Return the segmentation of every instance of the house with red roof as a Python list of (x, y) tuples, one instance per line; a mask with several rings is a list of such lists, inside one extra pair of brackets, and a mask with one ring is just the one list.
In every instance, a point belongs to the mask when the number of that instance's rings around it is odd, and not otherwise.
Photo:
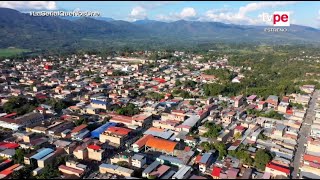
[(240, 133), (242, 135), (246, 128), (242, 126), (238, 126), (240, 125), (236, 126), (234, 130), (234, 134)]
[(266, 165), (265, 172), (270, 173), (272, 177), (278, 176), (282, 176), (287, 177), (290, 175), (290, 169), (288, 167), (282, 166), (278, 164), (272, 163), (274, 162), (270, 162)]
[(243, 104), (245, 99), (244, 99), (243, 95), (238, 95), (240, 96), (236, 96), (234, 99), (234, 105), (235, 107), (239, 107)]
[(22, 166), (19, 164), (15, 164), (1, 171), (0, 172), (0, 179), (6, 179), (10, 177), (14, 171), (15, 171), (19, 170)]
[(123, 127), (109, 127), (104, 133), (100, 134), (99, 138), (100, 142), (104, 143), (108, 141), (114, 144), (119, 145), (123, 144), (128, 137), (130, 136), (131, 130)]
[(255, 103), (255, 102), (257, 99), (257, 95), (250, 95), (250, 96), (246, 98), (248, 104), (250, 104)]
[(88, 154), (88, 158), (92, 160), (101, 161), (104, 159), (105, 155), (105, 150), (103, 149), (102, 148), (100, 145), (96, 144), (91, 144), (87, 146)]
[(89, 136), (90, 132), (87, 128), (87, 125), (86, 124), (82, 124), (74, 128), (71, 132), (71, 136), (73, 140), (80, 140), (84, 139), (84, 138)]
[(85, 173), (87, 166), (83, 164), (81, 164), (77, 162), (72, 161), (68, 161), (67, 160), (66, 165), (61, 165), (58, 167), (59, 171), (60, 171), (64, 174), (70, 175), (74, 175), (80, 177)]
[(266, 106), (267, 108), (268, 103), (265, 101), (259, 101), (257, 108), (259, 110), (261, 110), (265, 108)]
[(132, 125), (139, 126), (145, 126), (151, 123), (152, 121), (152, 116), (150, 115), (142, 114), (138, 114), (131, 117), (129, 116), (120, 115), (113, 113), (109, 113), (108, 115), (112, 117), (109, 121), (112, 122), (120, 123), (124, 124), (128, 126)]
[(150, 137), (146, 142), (145, 146), (145, 150), (147, 151), (151, 150), (173, 155), (175, 154), (175, 149), (178, 143), (169, 140), (161, 139), (163, 138)]
[(134, 143), (133, 142), (132, 147), (134, 152), (138, 152), (143, 149), (146, 144), (146, 143), (149, 139), (153, 137), (151, 134), (148, 134), (144, 136), (138, 140)]
[(306, 161), (320, 164), (320, 156), (317, 156), (309, 154), (304, 154), (303, 159), (304, 157), (304, 161)]
[(211, 175), (213, 179), (220, 179), (221, 169), (221, 168), (215, 166), (212, 171)]

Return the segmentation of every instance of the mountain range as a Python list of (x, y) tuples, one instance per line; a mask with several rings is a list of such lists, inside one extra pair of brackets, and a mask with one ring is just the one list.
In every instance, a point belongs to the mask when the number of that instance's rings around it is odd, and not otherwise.
[(173, 22), (164, 22), (152, 20), (139, 20), (134, 22), (130, 22), (101, 17), (97, 18), (55, 17), (34, 17), (27, 14), (12, 9), (4, 8), (0, 8), (0, 48), (15, 47), (30, 49), (72, 49), (84, 47), (89, 48), (93, 47), (118, 46), (129, 46), (134, 45), (141, 46), (146, 43), (146, 47), (155, 45), (159, 46), (179, 43), (183, 45), (198, 43), (219, 42), (232, 42), (237, 43), (241, 42), (256, 43), (312, 43), (316, 44), (320, 42), (320, 30), (310, 27), (291, 24), (287, 32), (265, 32), (264, 28), (270, 28), (270, 26), (255, 26), (228, 24), (217, 22), (209, 22), (189, 21), (181, 20)]

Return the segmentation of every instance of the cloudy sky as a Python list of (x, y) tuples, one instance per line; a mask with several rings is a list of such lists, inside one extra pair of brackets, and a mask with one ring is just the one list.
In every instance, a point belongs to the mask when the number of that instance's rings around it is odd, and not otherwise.
[(111, 1), (105, 2), (95, 1), (79, 2), (45, 1), (26, 1), (22, 2), (16, 1), (0, 1), (0, 7), (5, 7), (15, 9), (24, 12), (32, 10), (64, 10), (71, 11), (75, 10), (92, 11), (98, 11), (105, 17), (110, 17), (119, 20), (133, 21), (143, 19), (159, 20), (169, 22), (184, 19), (184, 20), (205, 21), (212, 21), (228, 23), (252, 25), (259, 25), (264, 23), (262, 20), (262, 13), (267, 13), (271, 14), (275, 11), (286, 11), (290, 12), (290, 19), (291, 23), (320, 28), (320, 2), (306, 2), (274, 1), (257, 2), (251, 1), (247, 2), (243, 1), (242, 2), (230, 1), (226, 2), (220, 1), (211, 2), (207, 1), (126, 1)]

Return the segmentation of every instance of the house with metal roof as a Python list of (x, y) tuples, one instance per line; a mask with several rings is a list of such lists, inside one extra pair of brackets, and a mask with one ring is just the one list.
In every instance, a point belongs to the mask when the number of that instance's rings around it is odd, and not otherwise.
[(175, 149), (178, 143), (176, 142), (171, 141), (160, 138), (152, 137), (151, 138), (150, 137), (146, 143), (145, 147), (145, 151), (154, 150), (152, 151), (157, 151), (168, 154), (174, 155)]
[(191, 173), (193, 170), (191, 166), (185, 166), (187, 165), (183, 166), (173, 175), (172, 179), (188, 179), (191, 175)]
[(159, 166), (161, 165), (161, 163), (157, 161), (155, 161), (149, 165), (142, 173), (142, 177), (144, 177), (144, 178), (148, 177), (149, 174), (155, 169)]
[(201, 172), (205, 172), (206, 171), (208, 166), (210, 166), (213, 159), (213, 157), (212, 153), (204, 153), (201, 158), (199, 162), (199, 168)]
[(180, 167), (182, 167), (184, 164), (184, 162), (180, 159), (176, 157), (164, 155), (161, 155), (157, 158), (155, 159), (161, 163), (161, 164), (174, 165)]
[(54, 150), (50, 148), (43, 148), (45, 149), (40, 149), (42, 150), (38, 151), (38, 153), (30, 157), (30, 159), (34, 159), (38, 160), (41, 159), (51, 153), (55, 151)]
[(90, 104), (93, 108), (104, 109), (106, 110), (107, 109), (107, 105), (109, 104), (107, 101), (99, 99), (95, 99), (97, 100), (91, 100), (91, 103)]
[(91, 138), (99, 138), (100, 134), (101, 134), (106, 131), (109, 127), (112, 127), (117, 125), (118, 124), (113, 122), (109, 122), (99, 127), (91, 132)]
[(146, 163), (147, 162), (146, 158), (147, 157), (142, 154), (135, 154), (131, 159), (131, 163), (132, 163), (131, 165), (138, 168), (142, 168)]

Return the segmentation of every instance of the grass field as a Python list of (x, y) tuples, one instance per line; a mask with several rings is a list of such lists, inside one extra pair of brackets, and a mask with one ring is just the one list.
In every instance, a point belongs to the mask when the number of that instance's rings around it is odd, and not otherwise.
[(0, 49), (0, 57), (9, 57), (20, 54), (24, 52), (30, 52), (30, 51), (26, 49), (12, 48), (9, 48), (5, 49)]

